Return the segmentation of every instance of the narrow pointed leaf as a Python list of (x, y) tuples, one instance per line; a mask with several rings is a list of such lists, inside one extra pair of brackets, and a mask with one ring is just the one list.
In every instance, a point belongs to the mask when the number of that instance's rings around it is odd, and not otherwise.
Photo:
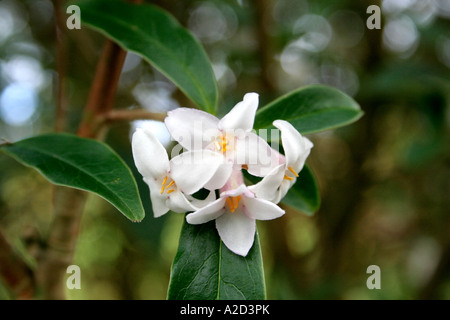
[(279, 119), (289, 121), (300, 133), (307, 134), (331, 129), (343, 126), (351, 123), (359, 119), (363, 114), (358, 104), (351, 97), (340, 91), (331, 87), (320, 85), (312, 85), (291, 92), (285, 95), (263, 107), (256, 114), (254, 128), (259, 129), (272, 127), (272, 121)]
[(138, 191), (136, 182), (129, 168), (121, 158), (107, 145), (96, 140), (81, 138), (77, 136), (68, 134), (47, 134), (26, 139), (15, 143), (2, 146), (1, 150), (23, 164), (34, 168), (53, 184), (65, 186), (88, 191), (96, 194), (108, 201), (113, 205), (129, 219), (133, 221), (139, 221), (143, 219), (145, 214)]
[(211, 113), (215, 112), (217, 100), (217, 85), (211, 65), (205, 51), (189, 31), (184, 28), (167, 12), (151, 4), (133, 4), (129, 2), (117, 0), (86, 0), (73, 3), (81, 8), (81, 19), (84, 24), (102, 33), (113, 40), (125, 49), (141, 56), (172, 81), (193, 101), (202, 109)]
[(320, 205), (320, 195), (317, 184), (316, 180), (313, 173), (309, 167), (305, 165), (305, 166), (300, 172), (295, 184), (291, 188), (281, 202), (287, 205), (299, 210), (304, 213), (308, 215), (312, 215), (319, 209)]
[(215, 221), (195, 226), (184, 222), (180, 236), (178, 251), (173, 262), (168, 294), (168, 299), (173, 300), (254, 300), (265, 299), (265, 286), (263, 272), (263, 267), (258, 235), (256, 234), (253, 246), (246, 257), (239, 256), (227, 249), (220, 239), (215, 227)]

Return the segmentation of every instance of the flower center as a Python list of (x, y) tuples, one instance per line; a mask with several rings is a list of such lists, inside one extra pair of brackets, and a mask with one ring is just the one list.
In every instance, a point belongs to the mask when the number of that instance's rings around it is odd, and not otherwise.
[[(165, 191), (168, 195), (169, 194), (175, 191), (176, 186), (174, 181), (166, 176), (165, 177), (162, 184), (161, 191), (160, 193), (163, 194)], [(171, 181), (168, 181), (169, 180)]]
[(222, 135), (215, 138), (214, 143), (216, 150), (221, 152), (224, 154), (228, 151), (232, 149), (232, 142), (233, 137), (229, 135), (225, 134)]
[(291, 172), (296, 176), (294, 177), (289, 176), (286, 174), (284, 175), (284, 179), (291, 181), (295, 179), (295, 177), (298, 177), (299, 176), (292, 167), (291, 168), (289, 165), (288, 170)]
[(238, 197), (228, 197), (226, 200), (226, 202), (232, 214), (236, 210), (241, 199), (241, 196), (236, 196)]

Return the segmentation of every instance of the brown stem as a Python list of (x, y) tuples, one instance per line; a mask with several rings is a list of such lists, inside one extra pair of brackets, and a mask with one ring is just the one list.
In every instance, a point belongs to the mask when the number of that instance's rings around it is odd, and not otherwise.
[(0, 230), (0, 275), (5, 284), (11, 291), (14, 297), (20, 299), (31, 299), (34, 292), (34, 279), (32, 271), (25, 263), (22, 259), (15, 254), (13, 249), (5, 238), (1, 229)]
[(256, 10), (257, 36), (259, 51), (258, 49), (259, 60), (261, 71), (261, 78), (262, 84), (265, 90), (272, 92), (276, 91), (274, 85), (273, 80), (273, 76), (270, 72), (270, 67), (273, 61), (273, 50), (268, 31), (270, 28), (272, 22), (270, 17), (272, 16), (267, 13), (272, 11), (269, 8), (269, 2), (265, 0), (254, 0), (253, 4)]
[(74, 251), (79, 232), (81, 217), (87, 196), (87, 193), (79, 190), (63, 187), (55, 186), (54, 191), (54, 216), (48, 237), (46, 249), (42, 254), (37, 273), (37, 280), (42, 290), (42, 294), (44, 299), (60, 300), (65, 299), (65, 287), (64, 280), (68, 266), (72, 263)]
[(64, 20), (61, 13), (61, 5), (60, 0), (53, 0), (54, 9), (55, 13), (55, 29), (57, 65), (57, 83), (56, 104), (56, 108), (55, 131), (60, 132), (65, 130), (65, 124), (67, 112), (67, 103), (65, 99), (65, 85), (66, 65), (67, 59), (66, 61), (67, 45), (65, 35), (65, 29)]
[[(54, 215), (47, 241), (47, 246), (41, 256), (36, 277), (42, 291), (43, 298), (60, 300), (65, 298), (65, 286), (64, 281), (67, 268), (72, 262), (80, 227), (82, 214), (87, 197), (87, 193), (79, 190), (62, 187), (54, 187)], [(102, 115), (112, 109), (126, 52), (110, 40), (107, 40), (100, 57), (86, 106), (84, 110), (84, 116), (78, 130), (78, 136), (96, 138), (101, 124)]]
[[(72, 261), (80, 226), (81, 217), (86, 199), (87, 193), (79, 190), (62, 187), (54, 187), (54, 215), (47, 241), (47, 246), (41, 257), (36, 277), (41, 288), (44, 299), (60, 300), (65, 298), (65, 289), (64, 281), (67, 268)], [(78, 133), (80, 136), (93, 138), (97, 135), (101, 121), (99, 119), (100, 115), (112, 108), (119, 78), (126, 52), (108, 39), (100, 58), (86, 107), (84, 117), (80, 125)]]
[[(103, 115), (112, 109), (114, 103), (121, 71), (127, 52), (111, 40), (107, 40), (99, 60), (96, 72), (87, 103), (84, 110), (84, 116), (78, 130), (78, 136), (94, 138), (99, 134), (102, 123), (101, 119)], [(143, 0), (130, 0), (130, 2), (137, 4), (143, 2)]]
[(107, 40), (101, 55), (86, 106), (84, 110), (84, 117), (78, 131), (78, 136), (95, 138), (100, 128), (101, 120), (100, 122), (101, 115), (112, 109), (124, 60), (126, 55), (125, 51), (112, 41)]
[[(39, 256), (35, 278), (44, 299), (65, 299), (65, 286), (64, 281), (67, 268), (72, 262), (75, 248), (80, 228), (82, 214), (87, 196), (87, 192), (58, 186), (54, 188), (54, 217), (50, 227), (46, 244)], [(78, 130), (78, 136), (96, 138), (105, 119), (104, 115), (113, 108), (119, 79), (126, 54), (118, 45), (107, 39), (99, 60), (89, 96), (84, 111), (84, 115)], [(58, 97), (58, 119), (65, 118), (61, 102), (63, 98), (62, 84), (61, 82)], [(8, 255), (11, 250), (0, 250), (3, 254), (0, 258), (12, 262), (12, 258)], [(55, 0), (55, 9), (60, 8), (57, 0)], [(139, 3), (143, 0), (131, 0), (130, 2)], [(62, 128), (64, 124), (58, 123), (57, 128)], [(1, 245), (6, 249), (5, 245), (0, 241)], [(59, 64), (58, 71), (62, 71)], [(59, 81), (63, 81), (61, 75)], [(15, 264), (4, 264), (7, 266)], [(21, 270), (12, 270), (16, 272)]]
[(112, 110), (104, 115), (104, 122), (108, 124), (116, 122), (128, 122), (136, 120), (151, 120), (164, 121), (166, 114), (162, 113), (155, 113), (140, 109), (134, 110)]

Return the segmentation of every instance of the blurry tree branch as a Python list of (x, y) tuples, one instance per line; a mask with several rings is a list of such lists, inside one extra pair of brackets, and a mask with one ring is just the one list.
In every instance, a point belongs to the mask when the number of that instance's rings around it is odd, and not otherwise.
[[(365, 99), (356, 95), (356, 99), (365, 113), (363, 117), (356, 123), (352, 125), (355, 133), (348, 138), (350, 149), (350, 164), (352, 174), (347, 176), (342, 180), (330, 182), (329, 189), (334, 191), (327, 193), (327, 201), (323, 201), (321, 208), (317, 215), (321, 238), (321, 270), (323, 278), (333, 280), (348, 267), (348, 261), (345, 257), (352, 248), (353, 240), (353, 233), (361, 216), (359, 212), (366, 191), (373, 184), (372, 177), (363, 164), (372, 156), (374, 147), (379, 143), (380, 136), (378, 134), (377, 119), (383, 111), (380, 109), (378, 99)], [(382, 30), (374, 29), (367, 33), (366, 39), (369, 49), (363, 63), (363, 68), (368, 73), (378, 69), (383, 62), (382, 47)], [(354, 3), (354, 9), (360, 12), (365, 12), (368, 2)], [(338, 294), (331, 299), (340, 298)], [(377, 0), (375, 4), (381, 4)], [(351, 192), (351, 196), (347, 195)]]
[(6, 284), (15, 298), (22, 299), (28, 299), (32, 298), (35, 290), (34, 287), (34, 279), (32, 270), (27, 265), (20, 257), (16, 255), (13, 249), (5, 238), (1, 228), (0, 230), (0, 275), (5, 284)]
[(65, 26), (64, 19), (62, 15), (61, 2), (60, 0), (52, 0), (55, 14), (55, 34), (56, 52), (57, 60), (56, 58), (57, 67), (56, 65), (57, 73), (56, 111), (55, 122), (55, 131), (59, 132), (65, 130), (65, 125), (67, 110), (67, 104), (65, 92), (65, 81), (67, 62), (67, 41), (65, 31)]
[[(15, 254), (13, 249), (6, 240), (0, 230), (0, 274), (11, 291), (18, 298), (32, 298), (35, 293), (39, 291), (44, 299), (65, 299), (64, 276), (68, 266), (72, 261), (80, 226), (81, 218), (87, 196), (87, 192), (63, 187), (55, 186), (54, 191), (54, 215), (45, 244), (37, 255), (38, 265), (34, 274), (27, 266), (23, 260)], [(110, 40), (106, 40), (96, 71), (84, 112), (84, 116), (78, 130), (78, 135), (83, 137), (96, 138), (101, 125), (106, 121), (116, 121), (122, 118), (146, 117), (159, 118), (157, 114), (148, 115), (141, 112), (132, 116), (120, 112), (105, 116), (113, 107), (119, 79), (126, 54), (126, 51)], [(57, 46), (58, 91), (55, 130), (61, 131), (65, 128), (66, 107), (64, 101), (63, 78), (64, 80), (66, 53), (64, 39), (58, 38), (60, 42)], [(63, 27), (61, 19), (61, 4), (60, 0), (54, 0), (56, 28), (57, 38)], [(143, 0), (129, 0), (135, 3), (139, 3)]]
[[(100, 118), (112, 109), (115, 100), (118, 84), (126, 54), (125, 50), (111, 40), (107, 40), (104, 47), (98, 63), (94, 79), (84, 111), (83, 118), (78, 130), (78, 135), (84, 137), (95, 138), (99, 132), (101, 123)], [(137, 3), (142, 3), (142, 0), (130, 0), (130, 2)]]
[(42, 290), (43, 298), (60, 300), (65, 298), (64, 276), (67, 268), (71, 263), (79, 232), (81, 217), (87, 196), (86, 192), (80, 190), (57, 186), (54, 187), (54, 215), (48, 236), (46, 246), (40, 255), (39, 264), (36, 277), (38, 283)]
[[(54, 215), (47, 239), (47, 244), (40, 256), (39, 265), (36, 277), (44, 299), (65, 299), (64, 276), (68, 266), (72, 262), (80, 227), (81, 219), (84, 206), (88, 193), (79, 190), (62, 187), (54, 187)], [(127, 52), (112, 41), (107, 39), (99, 60), (87, 102), (84, 109), (83, 118), (79, 126), (78, 135), (82, 137), (93, 138), (98, 138), (102, 117), (113, 108), (120, 76)], [(136, 3), (143, 2), (140, 0), (132, 0)]]
[(164, 121), (166, 114), (162, 113), (157, 113), (151, 112), (141, 109), (136, 109), (134, 110), (112, 110), (105, 114), (103, 118), (105, 123), (124, 122), (128, 122), (136, 120), (151, 120)]
[(257, 34), (259, 59), (261, 71), (262, 81), (265, 90), (272, 92), (276, 90), (273, 83), (273, 76), (270, 71), (270, 67), (273, 59), (274, 54), (272, 48), (269, 31), (271, 24), (271, 16), (268, 12), (270, 13), (269, 2), (265, 0), (256, 0), (252, 2), (256, 10)]
[[(47, 246), (40, 262), (37, 277), (39, 283), (42, 288), (44, 299), (64, 299), (64, 277), (67, 267), (72, 261), (78, 235), (81, 218), (87, 196), (87, 193), (79, 190), (62, 187), (54, 187), (54, 215), (47, 241)], [(83, 137), (95, 138), (98, 132), (99, 115), (111, 109), (114, 101), (118, 82), (126, 52), (110, 40), (107, 40), (100, 58), (85, 110), (84, 117), (80, 125), (78, 134)]]
[(87, 103), (84, 110), (84, 116), (82, 121), (78, 130), (78, 136), (93, 138), (97, 135), (99, 128), (99, 116), (100, 116), (112, 109), (123, 64), (127, 52), (110, 40), (107, 40), (101, 55), (99, 61)]

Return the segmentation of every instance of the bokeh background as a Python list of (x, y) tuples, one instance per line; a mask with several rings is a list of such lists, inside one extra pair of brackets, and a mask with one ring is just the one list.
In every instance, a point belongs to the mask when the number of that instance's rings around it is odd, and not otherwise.
[[(320, 210), (312, 218), (289, 210), (280, 220), (258, 222), (262, 246), (268, 299), (450, 299), (450, 152), (449, 148), (450, 60), (450, 0), (367, 0), (362, 1), (290, 0), (215, 0), (199, 1), (157, 0), (152, 2), (168, 10), (201, 41), (213, 64), (220, 90), (220, 114), (225, 114), (247, 91), (259, 92), (262, 105), (289, 91), (308, 84), (321, 83), (335, 87), (354, 97), (366, 114), (363, 118), (347, 127), (309, 136), (315, 145), (308, 161), (318, 180), (322, 201)], [(110, 205), (96, 196), (89, 196), (84, 215), (74, 261), (81, 269), (81, 290), (67, 290), (68, 299), (165, 299), (172, 260), (176, 252), (183, 215), (172, 214), (156, 219), (152, 217), (148, 190), (135, 170), (130, 150), (130, 134), (139, 123), (121, 123), (111, 127), (105, 139), (134, 170), (147, 214), (142, 223), (131, 223)], [(53, 131), (55, 125), (57, 71), (54, 8), (51, 0), (0, 0), (0, 137), (12, 141)], [(32, 250), (39, 236), (44, 238), (51, 222), (52, 186), (37, 173), (0, 153), (0, 226), (19, 251)], [(66, 42), (65, 100), (68, 106), (67, 132), (76, 132), (104, 39), (101, 35), (83, 26), (81, 30), (66, 30), (60, 35)], [(129, 54), (122, 71), (115, 107), (119, 109), (139, 108), (160, 112), (191, 104), (170, 82), (137, 56)], [(373, 3), (381, 8), (381, 29), (368, 30), (366, 8)], [(366, 268), (377, 264), (381, 270), (381, 290), (368, 290)], [(161, 123), (149, 122), (164, 142), (169, 140)], [(8, 298), (8, 292), (0, 285), (0, 298)]]

